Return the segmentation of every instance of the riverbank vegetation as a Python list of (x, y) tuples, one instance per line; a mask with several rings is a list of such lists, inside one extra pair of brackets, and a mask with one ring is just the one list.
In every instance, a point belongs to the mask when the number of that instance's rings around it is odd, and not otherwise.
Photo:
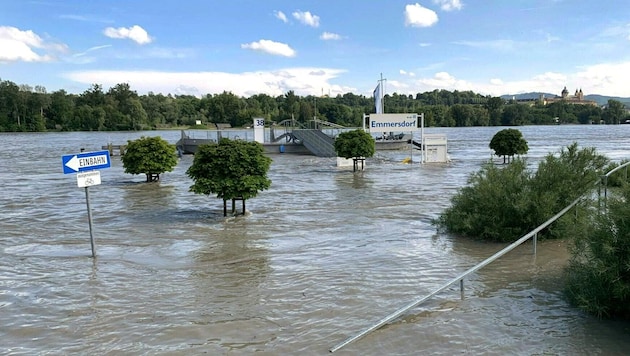
[(451, 205), (434, 222), (438, 228), (459, 236), (498, 242), (512, 242), (536, 228), (577, 199), (582, 198), (577, 214), (566, 214), (540, 233), (538, 238), (559, 238), (570, 239), (570, 260), (565, 272), (565, 290), (568, 300), (577, 307), (598, 317), (609, 317), (630, 318), (630, 218), (630, 188), (626, 170), (610, 176), (610, 183), (615, 186), (615, 194), (602, 202), (600, 197), (594, 197), (594, 189), (604, 174), (619, 165), (596, 152), (594, 148), (579, 148), (575, 143), (554, 154), (548, 154), (535, 171), (528, 169), (525, 159), (517, 158), (510, 164), (498, 166), (488, 161), (478, 172), (471, 175), (466, 186), (460, 189), (451, 199)]
[[(575, 143), (555, 154), (549, 153), (535, 171), (528, 168), (525, 158), (517, 158), (507, 165), (501, 167), (489, 162), (469, 177), (467, 185), (459, 190), (451, 199), (451, 204), (434, 222), (439, 228), (454, 234), (485, 240), (501, 242), (512, 242), (535, 228), (593, 188), (609, 162), (607, 158), (597, 153), (594, 148), (581, 148)], [(562, 219), (542, 233), (542, 237), (555, 238), (561, 237), (567, 217)]]
[(573, 239), (570, 262), (566, 270), (566, 294), (571, 303), (583, 310), (599, 317), (614, 317), (630, 319), (630, 203), (630, 185), (625, 184), (616, 197), (609, 198), (606, 205), (606, 210), (604, 214), (593, 214), (583, 218), (578, 228), (573, 229), (571, 235)]
[[(363, 114), (374, 112), (374, 101), (372, 97), (350, 93), (334, 96), (298, 96), (292, 91), (275, 97), (264, 94), (258, 94), (245, 98), (226, 92), (201, 96), (149, 93), (141, 96), (126, 83), (118, 84), (106, 90), (96, 83), (80, 94), (72, 94), (60, 89), (49, 94), (43, 86), (18, 85), (12, 82), (0, 80), (0, 131), (38, 132), (43, 131), (116, 131), (161, 129), (195, 125), (198, 121), (210, 127), (218, 123), (228, 123), (233, 127), (250, 126), (254, 117), (262, 117), (270, 124), (293, 118), (299, 122), (305, 123), (314, 117), (348, 127), (360, 127)], [(589, 124), (593, 123), (618, 124), (629, 118), (623, 103), (610, 99), (605, 108), (589, 105), (574, 105), (561, 101), (545, 105), (537, 101), (521, 103), (496, 97), (485, 96), (469, 91), (436, 90), (413, 95), (387, 94), (384, 99), (385, 111), (389, 113), (425, 113), (425, 126), (455, 127), (478, 126), (503, 126), (549, 124)]]

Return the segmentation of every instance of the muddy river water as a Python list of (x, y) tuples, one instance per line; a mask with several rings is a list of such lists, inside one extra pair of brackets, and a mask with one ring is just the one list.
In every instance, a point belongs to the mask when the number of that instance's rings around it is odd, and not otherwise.
[[(359, 174), (336, 167), (334, 159), (276, 153), (269, 174), (273, 186), (247, 202), (247, 215), (223, 218), (221, 200), (188, 192), (192, 181), (185, 175), (193, 156), (183, 156), (174, 171), (164, 174), (160, 183), (143, 184), (144, 176), (125, 175), (119, 156), (112, 157), (112, 167), (101, 171), (102, 184), (89, 188), (97, 258), (91, 258), (85, 191), (78, 187), (75, 175), (62, 173), (61, 156), (100, 148), (109, 142), (120, 144), (143, 135), (158, 135), (175, 144), (178, 132), (0, 134), (4, 149), (0, 153), (0, 354), (14, 355), (55, 354), (235, 355), (256, 353), (262, 355), (325, 355), (335, 345), (434, 289), (501, 249), (505, 244), (480, 243), (437, 232), (431, 223), (449, 203), (449, 199), (492, 154), (487, 143), (500, 128), (429, 128), (425, 132), (447, 134), (450, 164), (402, 164), (412, 151), (379, 151)], [(629, 322), (598, 320), (571, 307), (563, 298), (561, 273), (568, 257), (565, 241), (539, 242), (536, 256), (528, 243), (471, 276), (466, 282), (465, 299), (461, 300), (457, 284), (395, 321), (334, 353), (344, 355), (622, 355), (630, 351)], [(581, 147), (592, 146), (616, 161), (630, 157), (630, 125), (612, 126), (552, 126), (519, 128), (529, 144), (528, 160), (533, 164), (547, 154), (576, 141)]]

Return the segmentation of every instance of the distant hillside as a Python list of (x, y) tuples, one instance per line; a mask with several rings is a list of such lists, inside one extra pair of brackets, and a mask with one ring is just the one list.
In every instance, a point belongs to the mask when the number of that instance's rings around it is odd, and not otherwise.
[[(590, 95), (585, 95), (584, 99), (588, 100), (592, 100), (596, 102), (601, 106), (606, 105), (609, 99), (617, 100), (623, 103), (627, 106), (630, 106), (630, 98), (624, 97), (605, 96), (596, 94), (592, 94)], [(511, 94), (502, 95), (501, 98), (508, 100), (515, 98), (515, 99), (519, 100), (538, 99), (542, 94), (546, 97), (554, 97), (558, 95), (554, 94), (538, 92), (529, 92), (531, 93)]]
[(609, 99), (616, 100), (621, 102), (627, 106), (630, 106), (630, 98), (622, 97), (605, 96), (594, 94), (592, 95), (585, 95), (585, 99), (596, 101), (599, 105), (606, 105)]

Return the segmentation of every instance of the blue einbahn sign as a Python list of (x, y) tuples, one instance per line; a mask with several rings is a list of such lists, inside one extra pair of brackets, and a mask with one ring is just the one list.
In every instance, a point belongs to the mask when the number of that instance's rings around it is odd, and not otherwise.
[(62, 156), (62, 165), (64, 174), (69, 174), (108, 168), (111, 166), (109, 151), (105, 150), (101, 151), (88, 152), (70, 155), (66, 155)]

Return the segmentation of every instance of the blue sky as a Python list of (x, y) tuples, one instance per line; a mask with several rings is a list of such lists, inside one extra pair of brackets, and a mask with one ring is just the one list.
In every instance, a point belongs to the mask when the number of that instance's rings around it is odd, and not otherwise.
[(566, 86), (572, 94), (577, 88), (586, 93), (630, 97), (630, 2), (623, 0), (598, 1), (590, 0), (426, 0), (422, 1), (378, 0), (297, 1), (293, 0), (129, 0), (0, 0), (0, 79), (33, 86), (42, 85), (50, 92), (63, 89), (71, 93), (82, 93), (93, 84), (102, 84), (105, 90), (119, 83), (127, 83), (139, 93), (189, 94), (199, 96), (230, 91), (242, 97), (263, 93), (275, 96), (292, 90), (299, 95), (334, 95), (348, 93), (371, 95), (381, 75), (385, 78), (385, 92), (411, 94), (438, 89), (472, 91), (486, 95), (497, 95), (539, 91), (557, 94)]

